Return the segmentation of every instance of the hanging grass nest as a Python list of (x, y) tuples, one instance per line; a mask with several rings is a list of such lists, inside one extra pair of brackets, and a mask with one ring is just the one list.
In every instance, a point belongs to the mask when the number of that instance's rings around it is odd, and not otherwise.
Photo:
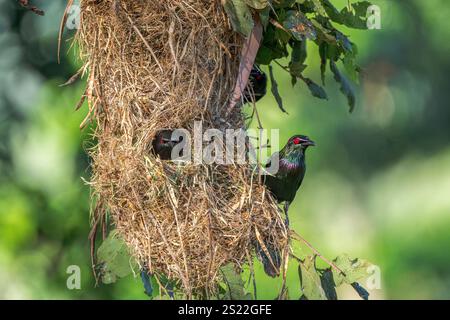
[(81, 55), (89, 74), (86, 92), (89, 108), (88, 119), (95, 123), (94, 137), (97, 143), (89, 152), (92, 159), (92, 178), (90, 184), (94, 195), (93, 228), (99, 226), (108, 216), (140, 264), (148, 267), (150, 273), (173, 280), (188, 298), (205, 293), (214, 294), (222, 277), (220, 268), (232, 262), (238, 270), (255, 256), (255, 245), (265, 243), (279, 249), (286, 257), (288, 250), (288, 235), (277, 205), (260, 182), (252, 165), (199, 165), (160, 160), (150, 152), (153, 138), (159, 130), (181, 128), (192, 131), (195, 120), (202, 121), (203, 129), (214, 128), (221, 130), (243, 128), (245, 123), (239, 107), (227, 115), (227, 106), (237, 78), (242, 37), (233, 31), (219, 1), (205, 0), (81, 0), (81, 27), (77, 35)]

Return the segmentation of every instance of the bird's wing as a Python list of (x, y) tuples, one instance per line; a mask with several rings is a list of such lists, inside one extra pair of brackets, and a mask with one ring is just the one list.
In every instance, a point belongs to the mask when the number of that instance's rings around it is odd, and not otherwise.
[(305, 174), (305, 170), (306, 169), (302, 170), (298, 178), (297, 186), (296, 190), (298, 190), (300, 187), (304, 178)]
[(279, 157), (279, 152), (274, 152), (276, 153), (273, 153), (269, 160), (266, 162), (265, 167), (266, 168), (270, 167), (272, 165), (272, 161), (274, 158), (275, 157)]
[(278, 170), (276, 170), (276, 172), (272, 172), (275, 170), (271, 170), (272, 168), (273, 160), (277, 158), (279, 153), (277, 152), (276, 152), (272, 154), (272, 155), (269, 159), (264, 166), (265, 171), (267, 175), (270, 175), (275, 176), (275, 174), (276, 174)]

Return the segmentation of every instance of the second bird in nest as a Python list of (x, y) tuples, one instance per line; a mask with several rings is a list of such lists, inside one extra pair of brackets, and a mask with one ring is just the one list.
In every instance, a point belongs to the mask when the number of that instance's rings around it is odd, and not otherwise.
[(260, 99), (264, 97), (267, 91), (267, 76), (259, 67), (255, 65), (251, 71), (246, 89), (244, 91), (243, 96), (245, 102), (256, 102), (260, 100)]
[(178, 139), (172, 138), (173, 130), (166, 129), (158, 131), (155, 136), (152, 142), (152, 153), (157, 156), (162, 160), (172, 160), (172, 152), (174, 147), (179, 143), (183, 141), (183, 137), (179, 137)]
[[(267, 89), (267, 77), (265, 73), (255, 64), (251, 71), (246, 89), (244, 90), (243, 97), (245, 102), (257, 102), (266, 95)], [(176, 145), (182, 141), (182, 138), (178, 139), (173, 139), (172, 136), (173, 130), (164, 129), (157, 132), (152, 142), (152, 151), (154, 155), (159, 156), (160, 159), (165, 160), (171, 160), (171, 154), (173, 149)]]

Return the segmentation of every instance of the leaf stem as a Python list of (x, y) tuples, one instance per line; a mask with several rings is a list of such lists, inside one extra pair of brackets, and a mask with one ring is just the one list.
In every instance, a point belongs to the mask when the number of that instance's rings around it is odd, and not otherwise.
[(291, 230), (291, 237), (292, 235), (294, 239), (301, 241), (319, 257), (325, 262), (333, 268), (338, 272), (345, 276), (346, 276), (344, 272), (331, 261), (326, 258), (316, 249), (305, 239), (297, 233), (295, 231)]

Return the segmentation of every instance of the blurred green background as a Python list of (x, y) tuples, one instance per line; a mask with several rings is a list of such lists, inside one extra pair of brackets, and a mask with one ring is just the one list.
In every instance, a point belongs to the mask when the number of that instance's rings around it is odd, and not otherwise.
[[(328, 73), (327, 89), (330, 101), (315, 100), (301, 84), (292, 89), (288, 75), (275, 67), (280, 88), (289, 115), (281, 114), (270, 94), (257, 105), (266, 128), (281, 128), (282, 143), (294, 133), (307, 133), (319, 145), (308, 152), (308, 175), (290, 211), (293, 227), (326, 256), (332, 258), (344, 252), (367, 259), (379, 266), (381, 271), (381, 288), (370, 291), (373, 299), (450, 299), (450, 121), (450, 43), (450, 8), (445, 0), (372, 0), (382, 9), (382, 30), (352, 31), (343, 29), (359, 47), (359, 61), (365, 72), (358, 89), (358, 104), (355, 112), (349, 115), (345, 99)], [(81, 178), (89, 179), (89, 160), (82, 149), (89, 139), (89, 130), (79, 131), (79, 125), (87, 110), (73, 111), (83, 90), (82, 81), (65, 88), (58, 87), (75, 73), (79, 64), (73, 52), (67, 54), (70, 42), (64, 43), (62, 63), (58, 65), (56, 60), (58, 27), (64, 8), (63, 1), (34, 1), (47, 12), (44, 18), (19, 9), (15, 1), (0, 0), (0, 299), (105, 299), (145, 299), (140, 279), (131, 276), (113, 285), (96, 287), (90, 267), (88, 235), (89, 229), (89, 190)], [(257, 266), (258, 298), (274, 299), (280, 287), (280, 280), (267, 278)], [(82, 277), (81, 290), (68, 290), (66, 268), (71, 265), (80, 265)], [(318, 56), (311, 45), (306, 75), (318, 81), (320, 77)], [(288, 275), (291, 297), (296, 299), (299, 286), (297, 273), (293, 268)], [(348, 288), (342, 288), (340, 298), (356, 298), (355, 294)], [(347, 0), (331, 1), (341, 8)], [(74, 36), (69, 30), (64, 38)]]

